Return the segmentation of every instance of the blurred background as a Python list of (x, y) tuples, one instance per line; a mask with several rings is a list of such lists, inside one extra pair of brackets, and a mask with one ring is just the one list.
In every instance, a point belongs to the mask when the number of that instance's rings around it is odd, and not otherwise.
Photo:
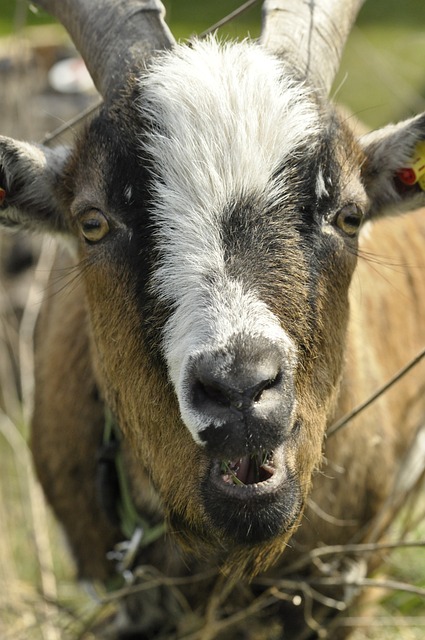
[[(8, 235), (0, 237), (0, 269), (3, 275), (0, 291), (0, 640), (69, 640), (94, 638), (92, 630), (94, 622), (113, 613), (113, 603), (98, 603), (75, 584), (72, 565), (61, 533), (45, 504), (33, 475), (27, 446), (32, 378), (31, 335), (48, 267), (48, 252), (36, 241)], [(99, 100), (65, 32), (45, 14), (22, 0), (0, 0), (0, 134), (38, 141)], [(425, 110), (425, 0), (367, 0), (351, 36), (332, 92), (335, 100), (344, 105), (368, 127), (374, 128)], [(352, 640), (422, 640), (425, 636), (425, 602), (420, 593), (389, 590), (372, 591), (370, 610), (361, 612), (360, 628)], [(210, 2), (187, 0), (167, 0), (167, 22), (177, 38), (186, 39), (203, 31), (240, 6), (239, 0), (217, 0)], [(384, 577), (425, 589), (425, 551), (420, 549), (398, 549), (387, 558)], [(223, 36), (233, 38), (260, 35), (261, 3), (257, 4), (219, 31)], [(394, 526), (400, 538), (411, 540), (425, 539), (423, 496)], [(43, 261), (33, 281), (34, 257), (40, 253)], [(61, 133), (60, 140), (71, 140), (76, 124)], [(18, 382), (17, 365), (22, 370), (22, 380)]]
[[(425, 100), (425, 81), (424, 72), (425, 50), (425, 2), (421, 0), (367, 0), (362, 10), (347, 47), (335, 86), (338, 101), (348, 105), (369, 127), (375, 127), (392, 119), (398, 119), (423, 109)], [(52, 22), (48, 16), (24, 1), (1, 0), (0, 27), (0, 36), (18, 35), (27, 38), (46, 55), (49, 46), (67, 41), (60, 29), (52, 26)], [(217, 0), (210, 2), (187, 0), (164, 0), (167, 11), (167, 20), (177, 38), (184, 39), (201, 32), (241, 5), (240, 0)], [(250, 35), (256, 37), (260, 32), (261, 2), (220, 30), (223, 35), (234, 37)], [(44, 29), (27, 28), (37, 26)], [(7, 66), (3, 59), (2, 67)]]

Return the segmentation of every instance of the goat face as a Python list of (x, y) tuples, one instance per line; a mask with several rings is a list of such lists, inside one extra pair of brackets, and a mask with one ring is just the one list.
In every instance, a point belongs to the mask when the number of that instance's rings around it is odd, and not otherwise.
[(357, 234), (365, 212), (401, 198), (392, 185), (395, 172), (409, 158), (417, 139), (424, 134), (423, 118), (413, 120), (358, 146), (335, 113), (273, 57), (252, 44), (219, 45), (212, 41), (156, 58), (149, 71), (120, 100), (106, 105), (70, 154), (43, 151), (5, 139), (2, 144), (2, 175), (6, 191), (3, 222), (57, 229), (77, 239), (86, 292), (95, 370), (106, 401), (115, 413), (128, 444), (149, 473), (176, 532), (193, 547), (200, 541), (231, 551), (243, 545), (267, 545), (267, 561), (281, 551), (299, 520), (314, 470), (320, 461), (323, 436), (338, 388), (348, 310), (348, 290), (356, 259)]
[[(70, 208), (76, 229), (83, 233), (82, 251), (95, 340), (108, 402), (112, 403), (124, 431), (148, 469), (179, 530), (190, 522), (232, 542), (253, 544), (292, 530), (299, 517), (314, 466), (319, 462), (326, 416), (338, 382), (347, 309), (347, 290), (355, 262), (355, 236), (366, 198), (359, 179), (358, 152), (333, 113), (325, 113), (313, 95), (285, 74), (282, 65), (250, 45), (220, 47), (213, 42), (190, 49), (183, 48), (155, 63), (133, 93), (133, 114), (122, 117), (124, 107), (109, 109), (93, 122), (74, 157), (69, 185)], [(337, 227), (342, 216), (348, 231)]]

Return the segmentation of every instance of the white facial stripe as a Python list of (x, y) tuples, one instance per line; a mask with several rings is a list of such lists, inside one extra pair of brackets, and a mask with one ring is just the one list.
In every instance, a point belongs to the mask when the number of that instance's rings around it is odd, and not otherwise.
[(287, 351), (296, 352), (293, 343), (281, 327), (278, 319), (269, 309), (266, 304), (261, 301), (251, 292), (245, 292), (243, 284), (225, 277), (213, 286), (209, 287), (202, 283), (197, 283), (190, 293), (180, 299), (180, 303), (170, 318), (165, 329), (164, 349), (167, 356), (170, 376), (176, 388), (180, 383), (181, 370), (183, 361), (198, 352), (225, 348), (234, 336), (241, 335), (254, 338), (264, 337), (285, 347)]
[[(267, 338), (286, 354), (288, 367), (296, 365), (296, 347), (291, 339), (282, 328), (277, 318), (264, 303), (257, 299), (254, 294), (245, 291), (242, 283), (225, 278), (220, 283), (215, 282), (212, 288), (194, 289), (191, 296), (182, 301), (175, 313), (170, 317), (166, 331), (165, 352), (167, 356), (170, 376), (178, 395), (182, 418), (195, 440), (200, 442), (198, 433), (212, 424), (211, 419), (193, 410), (192, 404), (188, 400), (188, 395), (186, 372), (190, 359), (200, 354), (215, 352), (221, 349), (228, 351), (234, 337), (242, 335), (246, 338)], [(216, 418), (213, 426), (220, 427), (220, 421)]]
[[(145, 143), (159, 170), (161, 183), (158, 187), (163, 200), (181, 198), (185, 209), (189, 202), (202, 217), (213, 207), (219, 215), (232, 195), (244, 193), (262, 193), (269, 184), (271, 175), (297, 147), (308, 139), (310, 144), (318, 127), (318, 115), (306, 89), (284, 76), (285, 70), (282, 64), (255, 45), (246, 43), (222, 45), (211, 39), (206, 43), (197, 43), (191, 48), (181, 46), (153, 64), (152, 72), (141, 80), (143, 92), (141, 110), (144, 118), (152, 121), (155, 130)], [(158, 125), (163, 136), (156, 131)]]
[(197, 43), (191, 48), (182, 46), (154, 62), (152, 71), (141, 80), (142, 98), (140, 109), (144, 120), (152, 122), (152, 131), (143, 141), (143, 148), (151, 157), (158, 176), (154, 183), (153, 211), (160, 257), (153, 284), (157, 292), (173, 309), (172, 317), (165, 327), (164, 350), (173, 382), (178, 387), (184, 359), (189, 352), (216, 341), (224, 345), (231, 334), (240, 331), (254, 335), (267, 335), (279, 341), (287, 339), (277, 319), (252, 293), (244, 292), (240, 283), (230, 281), (225, 274), (224, 250), (220, 234), (221, 222), (230, 202), (245, 195), (259, 197), (265, 204), (285, 199), (271, 177), (288, 157), (292, 161), (304, 142), (312, 146), (319, 124), (317, 110), (306, 89), (286, 77), (283, 65), (256, 45), (247, 43), (219, 45), (214, 39), (204, 43)]

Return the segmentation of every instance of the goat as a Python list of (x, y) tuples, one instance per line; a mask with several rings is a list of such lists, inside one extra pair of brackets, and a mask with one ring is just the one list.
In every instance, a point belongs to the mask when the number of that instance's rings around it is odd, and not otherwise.
[[(391, 492), (398, 469), (423, 424), (425, 396), (418, 371), (343, 430), (326, 440), (328, 426), (399, 368), (423, 345), (424, 289), (423, 276), (424, 194), (417, 184), (406, 186), (399, 178), (425, 134), (425, 114), (357, 138), (327, 98), (346, 39), (362, 2), (265, 0), (261, 43), (192, 42), (190, 46), (176, 44), (164, 21), (159, 0), (37, 0), (66, 26), (82, 56), (105, 103), (71, 147), (49, 148), (1, 137), (0, 144), (1, 223), (5, 226), (56, 235), (64, 245), (55, 267), (80, 274), (68, 288), (53, 279), (38, 320), (35, 353), (35, 396), (31, 442), (36, 471), (49, 501), (64, 528), (77, 563), (79, 578), (109, 582), (116, 574), (117, 543), (144, 527), (145, 538), (130, 559), (119, 557), (122, 570), (149, 565), (171, 577), (206, 572), (203, 583), (187, 584), (184, 593), (193, 610), (203, 611), (218, 570), (215, 594), (224, 606), (212, 637), (316, 638), (319, 633), (307, 625), (301, 608), (274, 598), (266, 625), (259, 609), (243, 625), (235, 613), (282, 576), (301, 554), (318, 546), (376, 539), (376, 518)], [(156, 589), (124, 599), (125, 616), (117, 637), (186, 637), (182, 613), (173, 594)], [(127, 528), (122, 517), (122, 481), (126, 484), (137, 513)], [(367, 255), (388, 256), (399, 266), (387, 279)], [(315, 616), (323, 622), (332, 614), (316, 609)], [(117, 435), (104, 437), (105, 421)], [(111, 460), (119, 446), (119, 465)], [(387, 216), (411, 211), (393, 221)], [(336, 627), (331, 638), (345, 637)], [(302, 575), (315, 575), (312, 565)]]

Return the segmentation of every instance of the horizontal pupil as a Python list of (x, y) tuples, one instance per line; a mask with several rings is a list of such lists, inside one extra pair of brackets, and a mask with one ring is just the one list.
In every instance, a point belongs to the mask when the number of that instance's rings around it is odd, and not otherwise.
[(94, 219), (85, 220), (83, 225), (85, 230), (96, 230), (100, 228), (102, 223), (98, 220), (93, 218)]
[(360, 221), (360, 217), (359, 216), (351, 215), (352, 216), (347, 216), (344, 221), (346, 225), (347, 224), (349, 226), (355, 227), (359, 225)]
[(88, 212), (80, 218), (81, 231), (86, 240), (93, 243), (102, 239), (109, 231), (109, 225), (107, 220), (100, 212), (92, 211), (93, 212)]

